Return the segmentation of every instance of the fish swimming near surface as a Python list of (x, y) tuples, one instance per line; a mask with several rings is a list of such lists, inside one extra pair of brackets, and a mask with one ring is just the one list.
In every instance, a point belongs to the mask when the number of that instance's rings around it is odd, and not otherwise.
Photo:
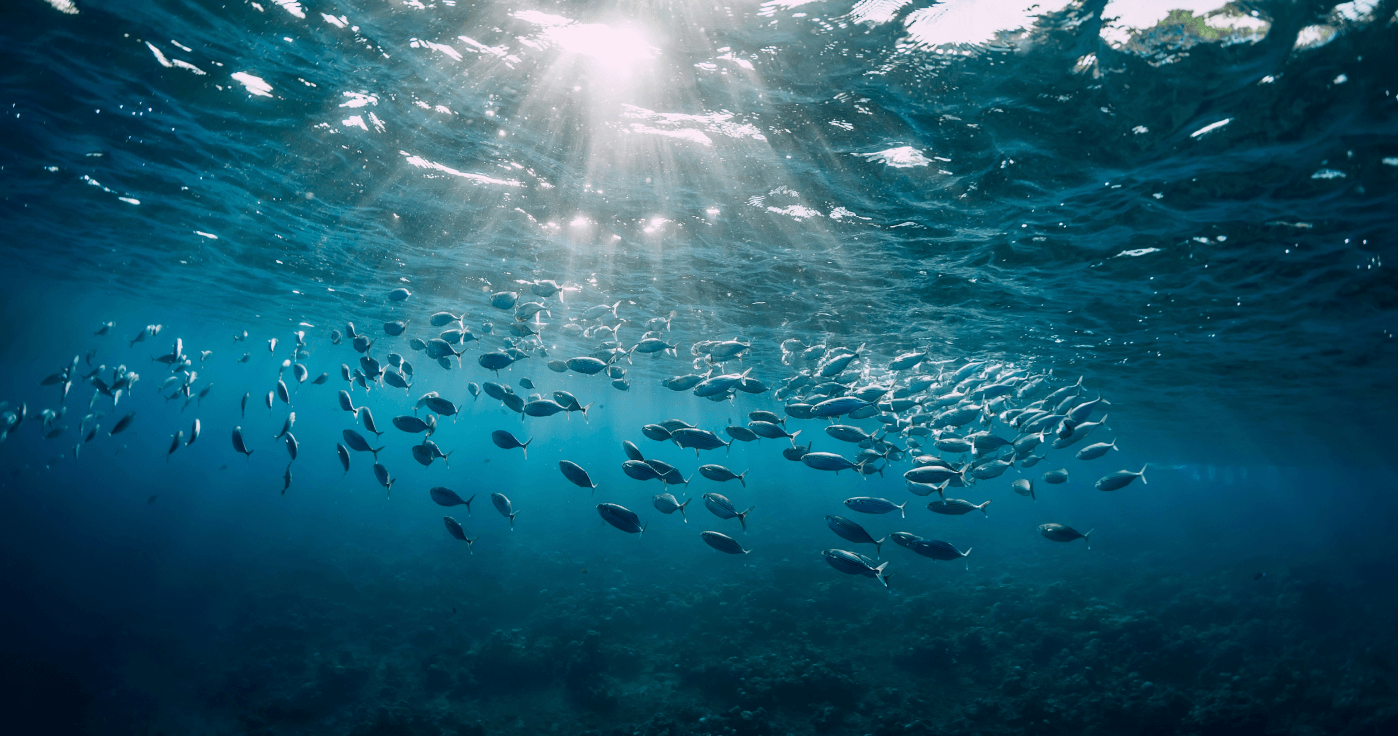
[(738, 555), (744, 555), (749, 554), (752, 550), (745, 549), (734, 539), (722, 533), (711, 531), (703, 531), (700, 536), (709, 546), (716, 550), (727, 554)]
[(1090, 534), (1095, 530), (1090, 530), (1086, 533), (1081, 533), (1070, 527), (1056, 523), (1047, 523), (1039, 526), (1038, 528), (1042, 536), (1052, 541), (1061, 542), (1070, 542), (1080, 539), (1086, 540), (1088, 549), (1090, 549)]
[(458, 540), (465, 541), (468, 545), (468, 552), (473, 553), (473, 545), (480, 537), (472, 538), (468, 537), (463, 526), (452, 517), (448, 516), (443, 520), (450, 535)]
[(612, 526), (625, 532), (638, 535), (643, 534), (648, 525), (642, 525), (635, 513), (620, 505), (609, 503), (597, 504), (597, 509), (602, 519)]

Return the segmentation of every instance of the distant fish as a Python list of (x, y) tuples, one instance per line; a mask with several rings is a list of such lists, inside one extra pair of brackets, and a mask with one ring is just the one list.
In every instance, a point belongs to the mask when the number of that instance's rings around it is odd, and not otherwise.
[(1042, 478), (1046, 483), (1053, 484), (1061, 484), (1069, 482), (1069, 472), (1065, 469), (1061, 468), (1044, 472)]
[(1077, 459), (1086, 461), (1096, 459), (1106, 454), (1109, 450), (1118, 449), (1115, 445), (1116, 439), (1109, 443), (1097, 443), (1089, 445), (1079, 450), (1076, 454)]
[(274, 436), (274, 440), (280, 439), (290, 432), (295, 422), (296, 418), (295, 412), (290, 412), (284, 423), (281, 432)]
[(740, 474), (735, 474), (724, 466), (715, 464), (706, 464), (699, 467), (698, 472), (706, 478), (719, 482), (725, 482), (731, 480), (737, 479), (744, 488), (746, 487), (745, 476), (749, 471), (745, 471)]
[(890, 513), (894, 510), (899, 510), (901, 518), (906, 518), (905, 508), (906, 503), (899, 505), (883, 498), (867, 497), (855, 497), (844, 500), (844, 504), (849, 508), (857, 512), (871, 514), (883, 514)]
[(395, 302), (403, 302), (411, 296), (411, 292), (405, 288), (400, 287), (389, 292), (388, 297), (389, 300)]
[[(462, 525), (453, 518), (447, 515), (444, 519), (445, 525), (450, 535), (459, 540), (464, 541), (468, 544), (468, 552), (473, 553), (473, 543), (479, 539), (479, 537), (473, 538), (468, 537)], [(455, 607), (452, 612), (455, 613)]]
[(984, 515), (989, 516), (985, 509), (991, 501), (988, 500), (979, 505), (973, 504), (963, 499), (944, 499), (928, 503), (929, 511), (944, 515), (963, 515), (974, 510), (980, 510)]
[(235, 427), (232, 431), (232, 442), (236, 451), (249, 457), (253, 451), (248, 449), (245, 444), (241, 430), (241, 427)]
[(338, 456), (346, 475), (349, 471), (350, 467), (350, 456), (348, 448), (343, 444), (337, 442), (336, 447)]
[(171, 444), (167, 452), (167, 463), (169, 459), (169, 456), (175, 452), (183, 443), (184, 433), (182, 429), (173, 435)]
[(365, 428), (379, 436), (384, 433), (377, 430), (371, 409), (365, 405), (358, 408), (358, 418)]
[(376, 461), (373, 467), (374, 474), (379, 483), (384, 486), (388, 495), (391, 496), (391, 487), (396, 481), (390, 477), (389, 472), (386, 467)]
[(293, 434), (288, 431), (285, 435), (285, 445), (291, 461), (295, 461), (297, 459), (299, 448), (299, 444)]
[(736, 540), (722, 533), (711, 531), (703, 531), (700, 536), (706, 543), (717, 551), (732, 555), (749, 554), (751, 550), (744, 549)]
[(634, 512), (620, 505), (608, 503), (597, 504), (597, 510), (604, 521), (613, 526), (627, 533), (642, 535), (648, 525), (642, 525)]
[(185, 446), (191, 446), (197, 439), (201, 430), (201, 424), (199, 419), (195, 418), (192, 423), (190, 434)]
[(951, 561), (968, 556), (971, 551), (969, 547), (964, 553), (949, 543), (938, 540), (920, 540), (912, 541), (908, 546), (910, 550), (922, 556), (941, 561)]
[(349, 448), (357, 452), (370, 452), (377, 462), (377, 453), (386, 448), (382, 447), (375, 449), (370, 446), (365, 438), (356, 431), (346, 429), (342, 433), (345, 443)]
[(636, 461), (644, 461), (644, 458), (638, 446), (628, 440), (622, 442), (623, 451), (627, 455), (628, 459)]
[(1080, 538), (1087, 541), (1087, 548), (1090, 549), (1090, 535), (1093, 529), (1086, 533), (1081, 533), (1070, 527), (1055, 523), (1047, 523), (1039, 526), (1038, 528), (1042, 536), (1052, 541), (1063, 542), (1070, 542)]
[(281, 490), (281, 495), (284, 495), (292, 483), (292, 474), (290, 470), (290, 465), (288, 465), (284, 473), (284, 486)]
[(502, 494), (497, 492), (491, 494), (491, 500), (493, 505), (499, 513), (509, 519), (511, 531), (514, 527), (515, 518), (518, 512), (513, 510), (511, 501), (507, 497)]
[(1115, 491), (1128, 485), (1137, 478), (1141, 479), (1143, 484), (1145, 484), (1144, 472), (1147, 466), (1143, 466), (1141, 471), (1135, 473), (1125, 470), (1117, 471), (1101, 478), (1096, 482), (1095, 486), (1098, 490), (1106, 492)]
[(123, 431), (128, 427), (129, 427), (137, 412), (133, 411), (127, 414), (117, 421), (113, 427), (109, 432), (109, 436), (113, 436)]
[(447, 507), (462, 505), (466, 506), (468, 516), (471, 514), (470, 505), (476, 496), (474, 493), (469, 499), (463, 500), (457, 493), (450, 489), (445, 487), (434, 487), (429, 490), (429, 494), (432, 500), (439, 505)]
[(506, 450), (518, 448), (522, 449), (525, 459), (527, 459), (527, 447), (533, 440), (522, 443), (513, 435), (509, 432), (504, 430), (494, 430), (491, 435), (492, 440), (496, 446)]
[(830, 549), (822, 552), (823, 556), (830, 565), (841, 572), (875, 578), (887, 589), (889, 576), (884, 572), (887, 562), (874, 566), (873, 561), (862, 555), (844, 550)]
[(654, 507), (662, 513), (669, 514), (679, 511), (684, 519), (687, 524), (687, 517), (685, 513), (685, 508), (692, 499), (688, 499), (681, 504), (676, 497), (669, 493), (662, 493), (653, 496), (652, 502)]
[(712, 493), (706, 493), (703, 497), (707, 508), (721, 519), (728, 519), (737, 518), (745, 534), (746, 532), (746, 517), (756, 506), (750, 507), (739, 513), (730, 500), (720, 494)]

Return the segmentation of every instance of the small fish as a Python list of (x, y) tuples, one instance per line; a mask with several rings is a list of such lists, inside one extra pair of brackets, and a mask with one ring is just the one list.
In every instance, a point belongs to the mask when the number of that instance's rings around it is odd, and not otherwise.
[(749, 554), (752, 550), (745, 549), (734, 539), (721, 533), (712, 531), (702, 531), (701, 538), (710, 546), (720, 552), (735, 555), (744, 554)]
[(345, 440), (345, 444), (351, 449), (358, 452), (370, 452), (377, 461), (377, 453), (383, 450), (383, 447), (375, 449), (370, 447), (366, 439), (356, 431), (347, 429), (342, 432), (342, 436)]
[(724, 466), (715, 464), (706, 464), (699, 467), (698, 472), (706, 478), (719, 482), (724, 482), (735, 479), (739, 480), (741, 485), (745, 488), (746, 484), (744, 478), (748, 471), (739, 474), (735, 474)]
[(276, 393), (278, 398), (285, 404), (290, 404), (290, 393), (284, 381), (278, 379), (276, 387)]
[(751, 507), (739, 513), (730, 500), (720, 494), (712, 493), (706, 493), (703, 497), (707, 508), (721, 519), (737, 518), (746, 534), (746, 517), (756, 506)]
[(389, 292), (388, 297), (389, 300), (395, 302), (403, 302), (411, 296), (411, 292), (405, 288), (400, 287)]
[(627, 533), (642, 535), (648, 525), (642, 525), (637, 515), (633, 512), (620, 505), (608, 503), (597, 504), (597, 510), (604, 521), (613, 526)]
[(525, 458), (527, 461), (527, 448), (533, 439), (522, 443), (509, 432), (504, 430), (494, 430), (491, 435), (492, 440), (496, 446), (506, 450), (518, 448), (522, 449)]
[(100, 324), (99, 329), (92, 334), (95, 336), (104, 336), (108, 334), (111, 328), (115, 326), (115, 322), (105, 322)]
[(361, 406), (358, 410), (358, 417), (361, 423), (370, 431), (376, 434), (376, 438), (384, 433), (377, 430), (371, 409), (366, 406)]
[(535, 385), (530, 379), (526, 377), (527, 378), (521, 378), (519, 382), (520, 386), (527, 390), (531, 390), (535, 389)]
[(629, 460), (624, 462), (622, 466), (623, 472), (633, 479), (644, 481), (662, 478), (661, 474), (648, 462), (641, 460)]
[(298, 455), (299, 445), (294, 435), (289, 432), (285, 436), (285, 445), (291, 460), (295, 461)]
[(1027, 496), (1034, 500), (1037, 500), (1033, 488), (1033, 481), (1028, 479), (1018, 479), (1012, 482), (1011, 487), (1013, 491), (1022, 496)]
[(251, 357), (250, 353), (245, 353), (236, 361), (239, 363), (245, 364), (249, 362)]
[(491, 494), (491, 500), (493, 505), (499, 513), (509, 519), (511, 531), (514, 527), (515, 518), (518, 512), (513, 510), (511, 501), (504, 495), (498, 492)]
[(232, 431), (232, 442), (236, 451), (247, 456), (251, 455), (253, 451), (246, 448), (241, 430), (241, 427), (235, 427)]
[(659, 511), (668, 515), (673, 513), (678, 510), (684, 519), (687, 524), (687, 517), (685, 513), (685, 508), (692, 499), (688, 499), (681, 504), (676, 497), (669, 493), (662, 493), (653, 496), (652, 502), (654, 507)]
[(560, 470), (566, 478), (577, 486), (594, 490), (597, 486), (591, 479), (587, 472), (582, 467), (577, 464), (567, 460), (561, 460), (559, 463)]
[(113, 436), (123, 431), (128, 427), (129, 427), (137, 412), (133, 411), (127, 414), (117, 421), (113, 427), (109, 432), (109, 436)]
[(434, 487), (429, 490), (429, 494), (433, 501), (439, 505), (447, 507), (462, 505), (466, 506), (468, 517), (471, 514), (470, 505), (476, 496), (474, 493), (469, 499), (463, 500), (457, 493), (450, 489), (445, 487)]
[(624, 452), (630, 460), (637, 461), (644, 461), (644, 458), (638, 446), (629, 440), (622, 442), (622, 447)]
[(275, 391), (269, 391), (265, 398), (265, 403), (270, 412), (274, 405), (275, 395)]
[[(912, 541), (908, 547), (911, 551), (922, 556), (937, 560), (948, 561), (964, 558), (971, 553), (970, 547), (964, 553), (949, 543), (939, 540), (920, 540)], [(969, 569), (969, 563), (966, 568)]]
[(387, 495), (391, 496), (391, 487), (397, 481), (391, 478), (389, 472), (386, 467), (376, 461), (373, 467), (374, 474), (379, 483), (385, 487)]
[(173, 435), (171, 444), (167, 452), (167, 463), (169, 459), (169, 456), (179, 448), (183, 444), (184, 434), (183, 430), (179, 430)]
[(898, 509), (902, 518), (906, 518), (905, 508), (906, 503), (899, 505), (885, 499), (872, 497), (855, 497), (844, 500), (844, 504), (853, 511), (870, 514), (885, 514)]
[(1090, 535), (1094, 529), (1086, 533), (1081, 533), (1070, 527), (1056, 523), (1047, 523), (1039, 526), (1038, 528), (1042, 536), (1052, 541), (1063, 542), (1070, 542), (1080, 538), (1087, 541), (1087, 548), (1090, 549)]
[(295, 412), (290, 412), (284, 423), (281, 432), (274, 436), (274, 440), (280, 439), (290, 432), (296, 420)]
[(286, 492), (292, 484), (292, 474), (290, 470), (290, 466), (289, 464), (284, 473), (284, 486), (281, 491), (281, 495), (285, 495)]
[(1117, 471), (1101, 478), (1096, 482), (1095, 486), (1098, 490), (1106, 492), (1115, 491), (1128, 485), (1137, 478), (1141, 479), (1144, 485), (1145, 483), (1144, 473), (1147, 466), (1143, 466), (1141, 471), (1135, 473), (1125, 470)]
[(845, 550), (829, 549), (822, 552), (823, 556), (830, 565), (841, 572), (875, 578), (887, 589), (889, 575), (884, 572), (887, 562), (875, 566), (872, 561), (862, 555)]
[(1041, 476), (1046, 483), (1057, 485), (1069, 482), (1069, 472), (1065, 469), (1058, 469), (1047, 471)]
[(648, 438), (657, 441), (667, 441), (671, 439), (671, 433), (662, 426), (655, 424), (649, 424), (642, 427), (642, 434)]
[(268, 340), (268, 344), (269, 352), (274, 353), (278, 342), (278, 338), (272, 338)]
[(186, 446), (192, 445), (197, 439), (201, 430), (201, 424), (199, 418), (194, 418), (188, 441), (186, 442)]
[[(445, 525), (450, 535), (459, 540), (464, 541), (468, 544), (468, 552), (473, 553), (473, 543), (479, 539), (479, 537), (473, 538), (468, 537), (462, 525), (453, 518), (449, 516), (444, 517)], [(457, 612), (453, 606), (453, 615)]]
[(989, 516), (985, 509), (991, 501), (988, 500), (979, 505), (973, 504), (963, 499), (948, 499), (929, 502), (928, 506), (929, 510), (935, 513), (946, 515), (962, 515), (974, 510), (981, 510), (984, 515)]
[(341, 463), (344, 468), (345, 474), (349, 473), (350, 465), (350, 456), (348, 448), (343, 444), (337, 442), (336, 447), (338, 456)]

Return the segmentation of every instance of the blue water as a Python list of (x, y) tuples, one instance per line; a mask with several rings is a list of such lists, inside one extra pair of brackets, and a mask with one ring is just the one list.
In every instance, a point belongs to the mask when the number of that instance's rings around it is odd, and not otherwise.
[[(1397, 727), (1393, 463), (1387, 436), (1395, 409), (1395, 281), (1386, 261), (1398, 233), (1398, 41), (1393, 4), (1192, 3), (1171, 15), (1152, 3), (879, 2), (656, 3), (116, 3), (21, 0), (4, 9), (0, 129), (0, 358), (0, 545), (0, 698), (9, 732), (111, 734), (1128, 734), (1388, 733)], [(963, 516), (934, 515), (902, 479), (926, 453), (965, 463), (912, 430), (953, 387), (949, 373), (979, 360), (968, 390), (1045, 375), (1044, 389), (993, 407), (946, 437), (984, 431), (1014, 441), (1013, 412), (1082, 376), (1082, 400), (1105, 396), (1107, 426), (1039, 463), (945, 492), (989, 507)], [(641, 427), (674, 417), (715, 432), (811, 396), (784, 382), (821, 364), (798, 353), (815, 344), (863, 351), (844, 373), (853, 389), (939, 377), (922, 407), (886, 413), (889, 457), (835, 475), (783, 458), (781, 438), (696, 452), (644, 437)], [(423, 468), (391, 421), (432, 390), (461, 407), (431, 437), (450, 457)], [(345, 384), (339, 366), (359, 366), (346, 323), (414, 366), (411, 390)], [(613, 329), (623, 349), (656, 332), (677, 354), (617, 356), (626, 391), (603, 375), (550, 371), (548, 361), (604, 354)], [(489, 380), (527, 394), (572, 391), (589, 412), (526, 419), (466, 386)], [(972, 552), (950, 563), (836, 537), (823, 518), (852, 518), (879, 540), (904, 531)], [(715, 402), (664, 387), (662, 378), (751, 371), (769, 390)], [(437, 335), (427, 317), (446, 309), (478, 337), (447, 370), (407, 343)], [(622, 441), (680, 469), (688, 487), (628, 478)], [(509, 337), (514, 312), (490, 306), (501, 290), (544, 303), (536, 339)], [(368, 435), (395, 484), (386, 492), (364, 452), (342, 468), (334, 447), (346, 428)], [(853, 459), (859, 448), (826, 435), (826, 420), (788, 418), (798, 443)], [(888, 578), (843, 574), (821, 557), (830, 548), (867, 554)], [(187, 401), (160, 362), (177, 340), (195, 378)], [(629, 535), (598, 518), (599, 502), (635, 510), (646, 531)], [(706, 492), (750, 508), (746, 529), (703, 508)], [(903, 513), (859, 514), (841, 502), (857, 495), (907, 502)], [(750, 341), (742, 360), (705, 362), (703, 340)], [(476, 360), (513, 343), (529, 355), (495, 376)], [(381, 439), (336, 404), (344, 388), (375, 415)], [(1091, 532), (1091, 543), (1047, 541), (1037, 527), (1052, 522)], [(1145, 469), (1145, 479), (1105, 494), (1093, 482), (1113, 471)], [(112, 383), (122, 365), (140, 377), (115, 403), (90, 378)], [(476, 496), (470, 512), (431, 501), (434, 485)], [(562, 478), (559, 460), (581, 464), (598, 486), (590, 492)], [(699, 532), (730, 534), (750, 554), (720, 555)], [(691, 500), (684, 517), (651, 506), (662, 489)], [(698, 476), (703, 462), (746, 473), (746, 485)], [(531, 441), (527, 454), (491, 443), (500, 428)], [(294, 410), (297, 458), (274, 437)], [(502, 492), (519, 512), (514, 527), (489, 502)], [(1077, 460), (1077, 449), (1117, 439), (1104, 458)], [(921, 366), (891, 372), (895, 355), (927, 352)], [(263, 403), (279, 376), (291, 387), (290, 402)], [(443, 528), (449, 514), (476, 540), (469, 548)], [(298, 385), (285, 359), (329, 380)], [(530, 291), (542, 279), (565, 287), (546, 299)], [(841, 421), (871, 432), (886, 425), (872, 417)], [(1011, 490), (1019, 478), (1035, 480), (1033, 500)], [(1070, 481), (1050, 486), (1041, 473), (1060, 467)], [(237, 426), (253, 455), (232, 449)]]

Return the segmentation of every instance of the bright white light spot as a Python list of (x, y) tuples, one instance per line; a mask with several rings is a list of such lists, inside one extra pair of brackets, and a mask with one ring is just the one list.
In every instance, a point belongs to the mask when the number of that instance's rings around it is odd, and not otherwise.
[(129, 197), (118, 197), (119, 201), (121, 201), (133, 205), (139, 205), (140, 201), (137, 199)]
[(208, 239), (217, 240), (219, 237), (213, 234), (201, 231), (195, 231), (195, 233)]
[(339, 105), (340, 107), (357, 108), (364, 107), (368, 105), (377, 105), (378, 101), (377, 96), (366, 92), (347, 92), (341, 93), (349, 100)]
[(908, 35), (906, 43), (916, 48), (929, 48), (946, 45), (987, 43), (1001, 33), (1031, 27), (1040, 16), (1060, 11), (1069, 5), (1068, 0), (1047, 0), (1043, 2), (1028, 0), (951, 0), (927, 7), (920, 8), (908, 14), (904, 20)]
[(1112, 257), (1137, 257), (1160, 251), (1163, 249), (1151, 247), (1153, 248), (1146, 248), (1123, 251)]
[(1217, 129), (1224, 127), (1231, 123), (1232, 118), (1227, 118), (1205, 126), (1197, 130), (1190, 134), (1190, 138), (1199, 138)]
[(343, 120), (342, 124), (348, 127), (359, 127), (367, 132), (368, 128), (362, 117), (363, 116), (355, 115)]
[(62, 13), (73, 15), (78, 14), (78, 9), (72, 0), (46, 0), (52, 7)]
[(581, 215), (574, 218), (569, 224), (573, 227), (584, 227), (590, 225), (591, 221), (584, 216)]
[(257, 96), (264, 96), (271, 97), (272, 86), (261, 78), (244, 72), (236, 72), (231, 75), (232, 78), (244, 86), (250, 94)]
[(865, 158), (876, 163), (881, 163), (894, 168), (907, 168), (930, 165), (931, 160), (920, 151), (910, 146), (904, 146), (871, 153), (853, 155)]
[(1343, 74), (1339, 74), (1333, 81), (1333, 84), (1338, 85), (1346, 83), (1348, 79), (1347, 75)]
[(705, 210), (706, 213), (711, 216), (717, 216), (720, 212), (719, 208), (714, 207), (710, 207)]
[(1346, 178), (1347, 175), (1344, 172), (1333, 169), (1325, 168), (1319, 170), (1312, 174), (1311, 179), (1337, 179)]
[(634, 64), (656, 57), (659, 52), (638, 29), (628, 26), (613, 27), (602, 23), (579, 23), (567, 18), (535, 11), (514, 12), (513, 17), (542, 26), (541, 40), (556, 46), (565, 51), (587, 57), (601, 67), (613, 72), (625, 72)]

